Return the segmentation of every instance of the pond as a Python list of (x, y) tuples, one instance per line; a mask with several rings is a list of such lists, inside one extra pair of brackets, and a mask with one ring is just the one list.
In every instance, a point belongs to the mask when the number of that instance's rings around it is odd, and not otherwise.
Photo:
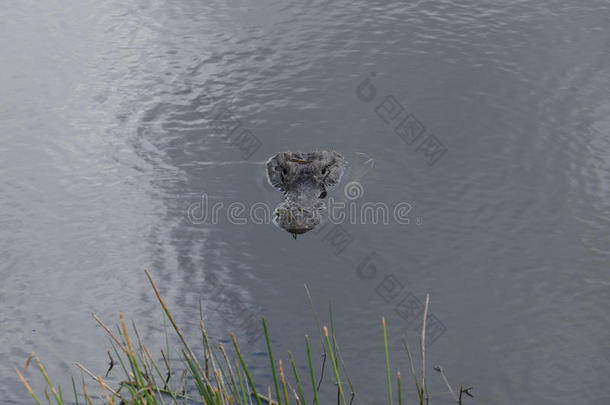
[[(451, 403), (444, 382), (431, 367), (441, 364), (451, 385), (474, 386), (472, 403), (529, 404), (606, 403), (610, 397), (607, 376), (610, 372), (610, 137), (610, 6), (606, 1), (497, 3), (489, 1), (429, 2), (318, 0), (280, 2), (273, 0), (95, 2), (70, 0), (41, 3), (25, 1), (2, 8), (1, 46), (0, 137), (0, 395), (6, 403), (30, 403), (11, 366), (22, 365), (33, 350), (67, 391), (76, 360), (103, 375), (107, 367), (106, 337), (89, 314), (94, 313), (112, 325), (120, 309), (139, 324), (150, 348), (162, 348), (161, 312), (143, 272), (148, 269), (187, 336), (197, 339), (200, 302), (213, 337), (225, 340), (234, 331), (260, 379), (267, 378), (259, 318), (266, 317), (278, 357), (292, 349), (303, 366), (304, 334), (318, 334), (303, 285), (307, 284), (321, 317), (328, 323), (328, 302), (332, 301), (338, 342), (358, 394), (356, 403), (377, 403), (386, 398), (381, 317), (387, 318), (394, 367), (409, 375), (401, 340), (405, 330), (415, 345), (423, 300), (430, 293), (428, 375), (433, 404)], [(294, 239), (268, 219), (283, 195), (267, 183), (265, 162), (277, 152), (335, 150), (347, 160), (345, 175), (324, 201), (338, 204), (344, 215)], [(203, 217), (203, 208), (216, 205), (216, 216)]]

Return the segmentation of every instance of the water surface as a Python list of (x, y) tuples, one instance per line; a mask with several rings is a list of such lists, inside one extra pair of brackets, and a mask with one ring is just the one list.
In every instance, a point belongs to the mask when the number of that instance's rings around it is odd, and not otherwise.
[[(35, 350), (66, 388), (76, 360), (103, 374), (106, 368), (105, 336), (90, 317), (92, 311), (111, 323), (120, 309), (140, 323), (151, 347), (161, 347), (160, 314), (142, 270), (149, 269), (188, 336), (197, 337), (199, 303), (216, 338), (225, 339), (232, 330), (241, 336), (252, 364), (264, 366), (264, 344), (249, 321), (267, 317), (279, 353), (302, 350), (304, 334), (317, 334), (302, 284), (307, 283), (322, 313), (333, 299), (338, 339), (361, 403), (379, 403), (385, 394), (379, 317), (387, 316), (396, 367), (408, 373), (399, 338), (406, 329), (415, 340), (414, 317), (395, 311), (403, 298), (422, 300), (430, 292), (432, 311), (443, 330), (428, 350), (429, 365), (442, 364), (451, 383), (473, 386), (479, 404), (543, 404), (606, 403), (610, 397), (609, 261), (610, 189), (610, 55), (610, 6), (602, 1), (540, 3), (526, 0), (504, 5), (486, 1), (441, 2), (347, 1), (184, 1), (86, 2), (16, 2), (0, 11), (1, 72), (0, 81), (0, 318), (0, 394), (7, 403), (28, 403), (27, 394), (10, 369)], [(206, 194), (212, 202), (276, 205), (282, 197), (265, 184), (263, 161), (280, 150), (336, 149), (356, 166), (361, 152), (374, 159), (375, 167), (362, 181), (365, 201), (412, 204), (410, 224), (342, 224), (350, 242), (341, 249), (329, 235), (331, 227), (294, 239), (270, 224), (192, 223), (186, 211)], [(386, 124), (375, 110), (390, 95), (425, 127), (425, 134), (410, 144), (394, 133), (395, 121)], [(224, 110), (261, 145), (248, 148), (224, 135), (215, 117)], [(432, 134), (447, 150), (432, 166), (419, 143)], [(450, 403), (440, 377), (432, 370), (429, 377), (433, 403)], [(374, 101), (364, 102), (355, 89), (368, 77), (376, 90)], [(370, 253), (378, 270), (374, 277), (362, 277)], [(341, 186), (330, 195), (342, 198)]]

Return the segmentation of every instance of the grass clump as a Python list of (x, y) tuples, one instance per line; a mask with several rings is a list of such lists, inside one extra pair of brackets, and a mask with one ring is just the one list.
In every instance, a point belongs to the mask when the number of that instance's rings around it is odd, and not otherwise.
[[(96, 375), (80, 363), (74, 363), (83, 374), (78, 384), (72, 377), (72, 390), (70, 403), (90, 405), (97, 404), (114, 405), (118, 404), (151, 405), (178, 404), (231, 405), (299, 405), (329, 403), (319, 397), (327, 357), (330, 357), (333, 382), (337, 389), (336, 404), (341, 405), (351, 405), (355, 396), (355, 391), (348, 374), (335, 338), (332, 311), (330, 307), (330, 327), (320, 324), (308, 290), (307, 291), (320, 336), (320, 341), (324, 352), (320, 374), (315, 371), (309, 336), (304, 336), (307, 361), (307, 375), (300, 375), (292, 354), (288, 352), (290, 370), (286, 370), (281, 360), (276, 362), (266, 321), (262, 320), (273, 387), (266, 384), (256, 384), (245, 360), (235, 335), (231, 334), (232, 350), (228, 351), (220, 342), (214, 347), (206, 330), (202, 315), (200, 320), (201, 346), (202, 351), (196, 354), (175, 321), (150, 275), (146, 273), (155, 295), (163, 310), (166, 348), (161, 350), (161, 358), (155, 359), (141, 339), (135, 323), (127, 326), (123, 313), (119, 313), (119, 322), (115, 332), (94, 314), (94, 319), (103, 328), (110, 338), (108, 353), (111, 363), (109, 370), (116, 366), (122, 370), (122, 381), (116, 386), (109, 385), (101, 375)], [(66, 404), (60, 386), (55, 387), (38, 356), (33, 352), (27, 359), (23, 373), (34, 360), (46, 383), (43, 397), (36, 394), (20, 370), (15, 367), (15, 372), (36, 404), (49, 403)], [(421, 337), (421, 380), (417, 375), (406, 338), (405, 343), (418, 401), (422, 405), (429, 401), (425, 381), (425, 317)], [(393, 405), (393, 390), (386, 323), (382, 317), (383, 342), (385, 357), (388, 404)], [(169, 343), (170, 329), (179, 338), (178, 361), (170, 361)], [(404, 397), (401, 375), (398, 371), (396, 378), (398, 404), (402, 405)], [(287, 378), (285, 371), (292, 372), (292, 384)], [(263, 386), (268, 387), (265, 393), (258, 391)], [(427, 296), (425, 314), (430, 300)], [(304, 384), (308, 389), (306, 399)], [(90, 380), (89, 386), (85, 381), (85, 377)]]

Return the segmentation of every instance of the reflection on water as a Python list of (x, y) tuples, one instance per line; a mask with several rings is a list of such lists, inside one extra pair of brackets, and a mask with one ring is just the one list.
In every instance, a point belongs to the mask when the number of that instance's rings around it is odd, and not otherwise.
[[(610, 131), (608, 3), (601, 1), (540, 3), (528, 1), (502, 5), (476, 1), (431, 3), (318, 1), (284, 3), (273, 0), (252, 4), (243, 1), (99, 3), (87, 0), (69, 4), (22, 2), (3, 9), (0, 42), (3, 52), (0, 100), (0, 276), (0, 365), (22, 364), (30, 350), (36, 350), (54, 375), (67, 375), (76, 359), (99, 371), (107, 368), (102, 334), (88, 315), (92, 312), (111, 322), (120, 308), (140, 322), (152, 348), (164, 340), (152, 321), (160, 316), (141, 270), (148, 267), (187, 334), (196, 336), (200, 301), (215, 338), (226, 338), (231, 330), (244, 337), (253, 364), (264, 349), (255, 319), (267, 317), (280, 353), (302, 347), (302, 335), (316, 333), (302, 287), (307, 282), (320, 308), (332, 297), (342, 351), (363, 400), (383, 395), (383, 374), (367, 372), (383, 366), (378, 317), (388, 317), (393, 351), (401, 353), (401, 331), (412, 330), (413, 309), (429, 291), (432, 311), (442, 331), (429, 350), (430, 364), (442, 364), (451, 383), (472, 385), (481, 403), (602, 403), (610, 398), (605, 376), (610, 370), (608, 275), (610, 208)], [(264, 161), (279, 151), (334, 149), (347, 157), (363, 152), (375, 160), (375, 167), (362, 182), (364, 198), (392, 205), (405, 200), (412, 205), (410, 224), (348, 224), (317, 228), (294, 241), (270, 224), (192, 223), (186, 210), (205, 194), (216, 201), (279, 204), (281, 195), (266, 185)], [(0, 368), (0, 393), (6, 402), (23, 403), (25, 394), (9, 367)], [(356, 89), (373, 71), (376, 97), (370, 100)], [(417, 149), (424, 139), (436, 139), (445, 150)], [(431, 374), (430, 390), (445, 391), (442, 381)], [(343, 191), (339, 186), (328, 197), (340, 197)]]

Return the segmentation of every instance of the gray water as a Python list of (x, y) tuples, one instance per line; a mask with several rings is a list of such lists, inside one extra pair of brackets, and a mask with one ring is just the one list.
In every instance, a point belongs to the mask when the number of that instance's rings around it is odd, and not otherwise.
[[(22, 366), (29, 352), (36, 351), (67, 392), (75, 360), (104, 375), (107, 365), (104, 334), (89, 315), (93, 312), (112, 325), (120, 309), (139, 323), (149, 347), (161, 349), (160, 310), (142, 272), (148, 268), (188, 337), (197, 338), (200, 301), (213, 338), (225, 340), (235, 331), (259, 379), (270, 381), (264, 370), (264, 344), (255, 321), (266, 316), (279, 358), (292, 349), (303, 366), (303, 335), (317, 333), (303, 285), (307, 282), (323, 319), (332, 299), (338, 340), (357, 392), (356, 403), (386, 403), (380, 316), (387, 316), (394, 367), (409, 375), (400, 337), (407, 331), (414, 346), (423, 299), (429, 294), (433, 328), (427, 352), (431, 403), (450, 403), (450, 397), (434, 365), (442, 365), (451, 385), (474, 386), (472, 404), (605, 404), (610, 400), (610, 275), (607, 268), (610, 251), (610, 5), (604, 1), (503, 2), (281, 1), (25, 1), (7, 3), (0, 11), (0, 326), (0, 395), (3, 403), (30, 403), (11, 366)], [(206, 195), (211, 203), (278, 204), (282, 195), (266, 186), (263, 161), (280, 150), (337, 149), (351, 163), (343, 183), (330, 194), (341, 199), (347, 181), (360, 180), (364, 194), (359, 201), (410, 204), (409, 223), (330, 225), (295, 239), (271, 224), (194, 221), (186, 213)], [(418, 121), (412, 138), (398, 136), (393, 129), (409, 113)], [(221, 113), (229, 116), (243, 138), (229, 138)], [(364, 178), (356, 177), (368, 157), (375, 162)], [(30, 368), (27, 375), (41, 390), (45, 387)], [(439, 153), (427, 153), (433, 140)]]

